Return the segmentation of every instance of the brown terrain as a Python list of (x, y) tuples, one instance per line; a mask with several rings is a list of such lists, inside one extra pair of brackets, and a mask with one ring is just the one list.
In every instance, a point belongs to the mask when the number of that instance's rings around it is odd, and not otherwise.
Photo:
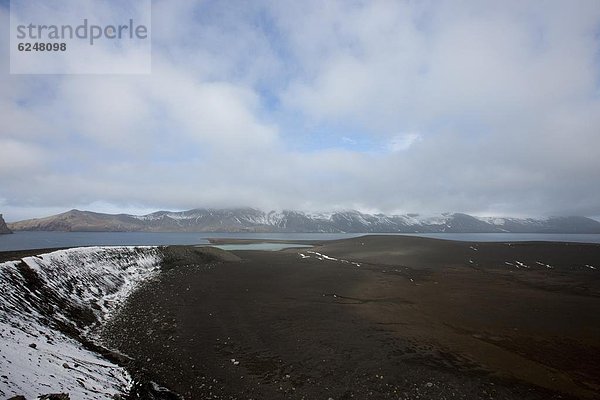
[(311, 249), (290, 249), (278, 252), (236, 251), (225, 261), (197, 261), (184, 250), (174, 248), (159, 279), (146, 283), (131, 296), (119, 314), (104, 328), (104, 343), (131, 357), (131, 369), (188, 399), (538, 399), (600, 398), (600, 245), (565, 243), (471, 243), (396, 236), (371, 236), (323, 243)]

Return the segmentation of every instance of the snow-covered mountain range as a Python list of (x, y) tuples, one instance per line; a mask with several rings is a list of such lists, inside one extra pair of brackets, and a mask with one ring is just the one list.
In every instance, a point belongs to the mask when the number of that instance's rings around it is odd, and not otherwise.
[(75, 210), (44, 218), (25, 220), (7, 225), (14, 231), (136, 231), (159, 232), (315, 232), (336, 233), (340, 232), (359, 233), (497, 233), (502, 232), (525, 233), (600, 233), (600, 222), (589, 218), (577, 216), (565, 216), (541, 218), (516, 218), (476, 217), (461, 213), (446, 213), (434, 215), (409, 214), (391, 215), (362, 213), (355, 210), (324, 213), (310, 213), (286, 210), (266, 212), (251, 208), (238, 208), (234, 209), (194, 209), (180, 212), (160, 211), (145, 215), (107, 214)]

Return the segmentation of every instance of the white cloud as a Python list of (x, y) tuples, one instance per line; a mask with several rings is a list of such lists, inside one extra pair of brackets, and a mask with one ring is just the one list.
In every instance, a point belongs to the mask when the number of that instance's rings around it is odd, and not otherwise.
[(398, 152), (407, 150), (417, 142), (422, 140), (422, 136), (418, 133), (407, 133), (401, 134), (395, 136), (391, 139), (389, 143), (389, 147), (390, 151), (394, 152)]
[[(600, 214), (599, 149), (600, 108), (596, 30), (600, 20), (600, 2), (549, 2), (543, 8), (528, 2), (446, 2), (256, 2), (234, 2), (194, 5), (189, 2), (157, 1), (153, 10), (153, 73), (146, 76), (0, 76), (0, 194), (3, 214), (42, 215), (49, 210), (92, 207), (101, 210), (185, 209), (201, 206), (328, 209), (353, 208), (425, 212), (456, 211), (512, 214)], [(291, 135), (301, 135), (309, 150), (290, 150)], [(387, 152), (374, 152), (364, 143), (385, 143)], [(351, 150), (330, 150), (321, 145), (342, 142)], [(6, 10), (0, 7), (0, 23), (7, 21)], [(6, 50), (6, 38), (0, 38), (0, 49)]]
[(0, 137), (0, 177), (7, 179), (21, 177), (26, 173), (34, 171), (44, 166), (46, 155), (41, 147), (11, 139), (4, 139)]

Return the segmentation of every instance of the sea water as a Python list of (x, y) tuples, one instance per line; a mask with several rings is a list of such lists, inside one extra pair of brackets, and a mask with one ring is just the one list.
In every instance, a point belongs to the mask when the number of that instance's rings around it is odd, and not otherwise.
[[(24, 231), (6, 235), (0, 235), (0, 251), (26, 250), (30, 249), (74, 247), (83, 246), (150, 245), (190, 245), (209, 244), (209, 239), (213, 238), (232, 239), (258, 239), (262, 240), (317, 241), (343, 239), (367, 235), (362, 233), (217, 233), (213, 232), (187, 233), (119, 232), (52, 232)], [(600, 234), (540, 234), (518, 233), (424, 233), (422, 234), (402, 234), (400, 235), (414, 236), (463, 241), (503, 242), (513, 241), (548, 241), (569, 242), (600, 243)]]

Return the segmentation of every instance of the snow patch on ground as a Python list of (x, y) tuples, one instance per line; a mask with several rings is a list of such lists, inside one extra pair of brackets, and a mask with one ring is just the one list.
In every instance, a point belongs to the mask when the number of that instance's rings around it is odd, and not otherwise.
[[(125, 393), (130, 389), (131, 377), (123, 368), (106, 360), (94, 353), (83, 348), (79, 342), (34, 321), (24, 323), (29, 333), (0, 321), (0, 337), (2, 338), (0, 367), (5, 377), (0, 378), (0, 394), (4, 398), (23, 394), (28, 400), (47, 393), (68, 393), (71, 399), (105, 399), (115, 394)], [(29, 347), (31, 343), (35, 348)]]
[(519, 261), (515, 261), (515, 262), (518, 268), (519, 267), (526, 268), (530, 268), (529, 266)]
[[(324, 254), (313, 251), (308, 251), (306, 252), (312, 254), (312, 258), (313, 257), (321, 261), (329, 260), (330, 261), (336, 261), (338, 262), (351, 264), (360, 267), (361, 265), (360, 263), (347, 260), (343, 259), (337, 259), (333, 257), (328, 256)], [(311, 258), (311, 256), (303, 254), (304, 253), (299, 253), (299, 254), (302, 259)]]
[(313, 251), (307, 251), (307, 253), (314, 254), (316, 258), (320, 260), (324, 260), (339, 261), (338, 259)]

